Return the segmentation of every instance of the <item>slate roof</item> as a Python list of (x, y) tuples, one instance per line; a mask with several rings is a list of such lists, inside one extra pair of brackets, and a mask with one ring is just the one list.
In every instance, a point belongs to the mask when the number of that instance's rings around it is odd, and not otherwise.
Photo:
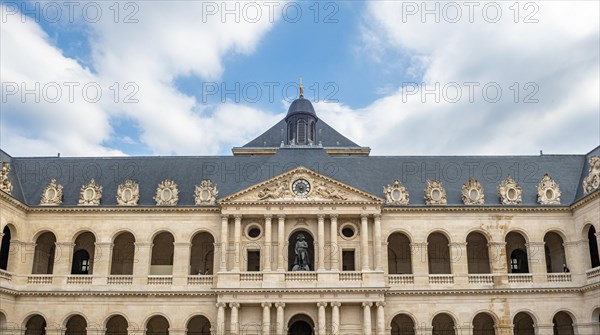
[(461, 194), (462, 184), (470, 178), (475, 178), (483, 184), (486, 206), (501, 206), (497, 193), (497, 185), (509, 174), (520, 184), (523, 190), (523, 206), (542, 206), (537, 203), (537, 186), (544, 173), (548, 173), (560, 185), (562, 205), (568, 205), (583, 197), (581, 182), (588, 172), (587, 160), (590, 155), (600, 155), (600, 146), (587, 154), (575, 155), (505, 156), (330, 156), (323, 148), (281, 148), (272, 156), (213, 156), (191, 157), (112, 157), (73, 158), (61, 157), (12, 157), (0, 151), (0, 160), (11, 162), (12, 168), (9, 177), (13, 185), (13, 197), (28, 205), (38, 207), (42, 191), (53, 177), (63, 186), (63, 206), (74, 206), (78, 203), (80, 188), (92, 178), (103, 187), (101, 206), (115, 206), (117, 186), (126, 179), (136, 180), (140, 186), (140, 206), (155, 206), (154, 197), (157, 185), (164, 179), (172, 179), (178, 184), (180, 192), (179, 206), (194, 206), (194, 187), (203, 179), (210, 179), (218, 185), (219, 199), (297, 167), (303, 166), (379, 197), (383, 197), (383, 187), (398, 179), (406, 186), (410, 194), (410, 206), (425, 206), (423, 198), (427, 179), (441, 179), (446, 190), (449, 205), (462, 205)]

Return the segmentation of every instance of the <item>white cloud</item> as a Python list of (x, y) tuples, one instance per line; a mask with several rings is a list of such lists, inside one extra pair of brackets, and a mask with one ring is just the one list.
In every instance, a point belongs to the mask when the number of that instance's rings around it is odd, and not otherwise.
[[(537, 2), (540, 10), (532, 18), (538, 19), (539, 23), (523, 23), (525, 16), (534, 10), (521, 7), (519, 23), (514, 22), (514, 12), (507, 8), (514, 3), (502, 4), (503, 13), (499, 23), (488, 23), (480, 12), (475, 11), (474, 22), (470, 23), (465, 11), (460, 23), (447, 23), (442, 15), (438, 24), (430, 14), (423, 23), (419, 14), (402, 18), (406, 6), (399, 2), (371, 2), (364, 20), (363, 37), (368, 50), (375, 50), (380, 58), (388, 49), (412, 60), (411, 67), (405, 70), (408, 75), (420, 68), (424, 69), (423, 81), (429, 89), (451, 83), (458, 83), (463, 95), (459, 102), (449, 103), (454, 94), (441, 94), (439, 103), (435, 102), (433, 96), (408, 95), (399, 88), (395, 93), (380, 99), (363, 109), (355, 110), (333, 104), (318, 104), (319, 115), (358, 143), (371, 146), (374, 154), (535, 154), (540, 149), (550, 152), (585, 153), (597, 145), (600, 133), (599, 96), (599, 37), (598, 2)], [(497, 83), (502, 89), (502, 98), (496, 103), (487, 102), (482, 96), (481, 87), (487, 83)], [(475, 90), (474, 103), (467, 100), (469, 89), (464, 82), (479, 82), (481, 86)], [(523, 103), (523, 99), (536, 88), (540, 90), (531, 97), (539, 99), (539, 103)], [(519, 83), (519, 103), (514, 102), (515, 82)], [(533, 82), (535, 86), (525, 87), (527, 82)], [(434, 2), (426, 3), (433, 9)]]

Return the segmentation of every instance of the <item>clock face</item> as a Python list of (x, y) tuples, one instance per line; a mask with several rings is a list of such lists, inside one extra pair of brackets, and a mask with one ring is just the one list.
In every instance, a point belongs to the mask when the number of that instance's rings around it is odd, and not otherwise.
[(304, 179), (297, 179), (292, 185), (292, 189), (295, 195), (300, 197), (304, 197), (308, 195), (311, 187), (309, 182)]

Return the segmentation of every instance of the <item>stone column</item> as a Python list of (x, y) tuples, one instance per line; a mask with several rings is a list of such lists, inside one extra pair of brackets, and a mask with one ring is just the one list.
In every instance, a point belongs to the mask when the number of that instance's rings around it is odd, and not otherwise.
[(329, 216), (331, 221), (330, 234), (330, 244), (331, 242), (330, 251), (330, 259), (331, 271), (339, 271), (339, 263), (340, 249), (338, 248), (337, 235), (338, 237), (337, 218), (337, 214), (333, 214)]
[(234, 230), (234, 248), (235, 252), (234, 257), (234, 262), (233, 271), (235, 272), (239, 272), (240, 270), (241, 246), (241, 224), (242, 216), (240, 215), (235, 215), (234, 217), (235, 221)]
[(35, 243), (24, 242), (17, 240), (12, 240), (10, 246), (8, 264), (8, 271), (14, 274), (21, 274), (23, 275), (32, 273), (34, 256), (35, 254)]
[(261, 305), (263, 309), (262, 318), (262, 334), (265, 335), (269, 335), (270, 333), (270, 311), (271, 303), (267, 303), (265, 302), (261, 304)]
[(238, 326), (239, 328), (239, 318), (238, 311), (240, 307), (240, 303), (230, 303), (229, 305), (231, 309), (230, 331), (230, 335), (237, 335), (239, 331)]
[(376, 318), (377, 316), (376, 334), (379, 335), (385, 335), (385, 313), (384, 309), (385, 305), (385, 302), (376, 302), (377, 309), (377, 313)]
[(332, 311), (332, 321), (331, 333), (332, 335), (336, 335), (341, 334), (340, 327), (340, 311), (341, 303), (337, 302), (333, 302), (331, 303)]
[(490, 261), (491, 263), (491, 272), (494, 274), (508, 274), (508, 268), (506, 250), (506, 242), (489, 242), (488, 244)]
[(135, 252), (136, 263), (134, 265), (133, 269), (134, 279), (137, 284), (147, 285), (147, 278), (150, 273), (151, 255), (153, 243), (141, 243), (135, 242), (136, 251)]
[(173, 270), (172, 272), (173, 278), (173, 284), (178, 285), (186, 285), (189, 273), (191, 250), (191, 243), (187, 242), (175, 242), (174, 245)]
[[(529, 266), (529, 273), (533, 274), (534, 280), (546, 282), (546, 273), (547, 273), (545, 257), (545, 252), (544, 248), (545, 244), (544, 242), (530, 242), (526, 244)], [(543, 280), (538, 279), (543, 277)]]
[(324, 225), (324, 215), (318, 215), (318, 232), (317, 236), (318, 254), (318, 262), (317, 271), (323, 271), (325, 270), (324, 265), (325, 254), (324, 247), (325, 242)]
[(573, 327), (575, 331), (575, 334), (582, 335), (593, 335), (600, 334), (600, 323), (596, 321), (597, 322), (581, 323), (575, 323), (574, 322)]
[(66, 276), (71, 274), (71, 261), (74, 247), (76, 243), (70, 242), (56, 242), (54, 262), (53, 271), (53, 276)]
[(272, 222), (272, 215), (265, 215), (265, 229), (264, 252), (264, 264), (263, 271), (271, 271), (271, 252), (272, 238), (271, 234)]
[(285, 303), (279, 302), (274, 305), (277, 307), (277, 313), (276, 320), (277, 324), (276, 331), (276, 335), (285, 335), (284, 313)]
[(374, 217), (374, 244), (375, 266), (375, 271), (383, 271), (382, 258), (382, 252), (381, 229), (381, 215), (377, 213)]
[(317, 303), (318, 309), (318, 335), (326, 335), (326, 312), (325, 308), (328, 304), (325, 302), (319, 302)]
[(281, 272), (285, 271), (284, 266), (284, 259), (286, 254), (284, 248), (285, 250), (285, 215), (278, 215), (278, 244), (277, 267), (277, 271)]
[(362, 303), (363, 311), (363, 334), (366, 335), (370, 335), (372, 334), (371, 323), (371, 308), (372, 302), (364, 302)]
[(212, 332), (218, 335), (225, 335), (225, 310), (226, 304), (222, 302), (217, 302), (216, 305), (218, 309), (217, 312), (216, 331)]
[(113, 243), (109, 242), (105, 242), (101, 243), (95, 243), (95, 248), (92, 272), (93, 274), (93, 281), (99, 284), (107, 284), (107, 278), (110, 273), (111, 261), (111, 256), (113, 247)]
[(495, 326), (497, 335), (512, 335), (513, 333), (513, 324), (500, 324)]
[(566, 264), (572, 274), (580, 274), (585, 273), (586, 269), (585, 262), (589, 259), (589, 255), (582, 255), (587, 248), (587, 246), (584, 247), (583, 241), (578, 241), (574, 242), (564, 242), (563, 245), (565, 253)]
[(362, 214), (361, 217), (360, 245), (361, 249), (361, 261), (362, 271), (369, 271), (370, 268), (369, 265), (368, 238), (368, 214)]
[(228, 215), (221, 215), (221, 228), (220, 247), (220, 251), (221, 259), (219, 272), (227, 272), (227, 262), (228, 240)]

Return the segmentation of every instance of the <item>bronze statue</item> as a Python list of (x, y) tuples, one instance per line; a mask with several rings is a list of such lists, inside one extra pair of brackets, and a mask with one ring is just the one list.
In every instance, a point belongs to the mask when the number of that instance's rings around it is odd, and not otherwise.
[(308, 244), (305, 239), (304, 234), (300, 233), (297, 237), (297, 241), (295, 247), (295, 253), (296, 255), (292, 271), (310, 271), (310, 267), (308, 253)]

